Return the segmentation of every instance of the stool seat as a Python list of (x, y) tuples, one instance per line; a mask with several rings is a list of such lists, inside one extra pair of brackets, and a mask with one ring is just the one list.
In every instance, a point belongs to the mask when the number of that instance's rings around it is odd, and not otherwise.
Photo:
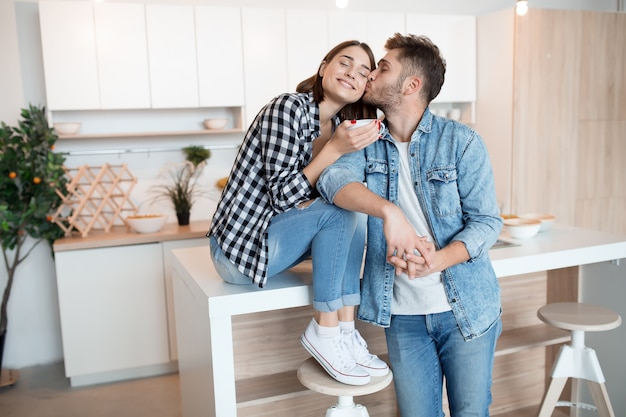
[(613, 311), (603, 307), (594, 305), (574, 302), (561, 302), (548, 304), (540, 308), (537, 314), (540, 319), (546, 323), (555, 327), (567, 330), (598, 331), (610, 330), (619, 327), (622, 321), (620, 315)]
[(339, 397), (337, 405), (329, 408), (326, 414), (327, 417), (334, 416), (354, 416), (365, 417), (369, 416), (365, 407), (361, 405), (354, 404), (352, 397), (371, 394), (380, 391), (388, 386), (393, 381), (393, 376), (391, 370), (387, 375), (380, 377), (372, 377), (368, 384), (356, 386), (344, 384), (332, 379), (313, 357), (311, 357), (303, 362), (297, 370), (297, 376), (299, 380), (303, 385), (311, 390), (322, 394), (331, 395)]
[[(572, 336), (571, 343), (562, 346), (551, 370), (551, 380), (543, 397), (537, 417), (550, 417), (555, 407), (564, 406), (595, 410), (602, 417), (615, 417), (605, 385), (605, 380), (595, 350), (585, 345), (584, 336), (587, 331), (602, 331), (615, 329), (621, 325), (622, 319), (616, 312), (600, 306), (575, 302), (550, 303), (537, 310), (537, 316), (544, 322), (552, 326), (570, 331)], [(578, 398), (577, 385), (579, 380), (585, 381), (589, 387), (595, 406), (574, 401), (558, 401), (559, 397), (566, 383), (570, 377), (573, 381), (572, 396), (574, 400)]]

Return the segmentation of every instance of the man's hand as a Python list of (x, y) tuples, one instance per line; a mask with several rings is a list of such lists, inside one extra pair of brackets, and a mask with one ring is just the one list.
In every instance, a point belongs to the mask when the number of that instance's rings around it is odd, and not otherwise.
[[(444, 248), (437, 250), (432, 242), (428, 242), (424, 237), (424, 245), (427, 249), (427, 252), (421, 252), (418, 254), (407, 254), (401, 259), (396, 257), (388, 259), (396, 268), (396, 273), (406, 273), (410, 279), (424, 277), (433, 273), (440, 272), (449, 267), (465, 261), (469, 260), (469, 255), (463, 243), (459, 241), (453, 241)], [(425, 259), (426, 256), (431, 260), (427, 263)]]
[[(396, 255), (388, 256), (388, 262), (395, 266), (397, 275), (402, 273), (406, 273), (410, 279), (427, 276), (435, 271), (435, 265), (437, 265), (437, 254), (435, 246), (432, 242), (428, 241), (426, 237), (418, 237), (419, 239), (416, 243), (413, 253), (406, 253), (401, 257)], [(428, 258), (430, 261), (426, 262)]]
[[(387, 244), (387, 260), (396, 267), (396, 273), (411, 271), (415, 273), (415, 269), (431, 268), (434, 260), (434, 254), (435, 250), (434, 245), (423, 237), (417, 235), (413, 227), (408, 221), (399, 207), (391, 204), (384, 209), (383, 224), (383, 229)], [(407, 265), (406, 260), (411, 258), (411, 264)], [(419, 255), (414, 254), (417, 251)]]

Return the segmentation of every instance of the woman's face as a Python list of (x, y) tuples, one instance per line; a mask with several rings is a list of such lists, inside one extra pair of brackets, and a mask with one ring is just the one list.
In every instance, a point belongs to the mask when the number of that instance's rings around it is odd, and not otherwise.
[(364, 92), (368, 77), (372, 69), (368, 55), (360, 46), (349, 46), (341, 51), (333, 58), (321, 66), (320, 71), (322, 78), (322, 86), (324, 90), (325, 100), (332, 100), (343, 105), (356, 102), (360, 99)]

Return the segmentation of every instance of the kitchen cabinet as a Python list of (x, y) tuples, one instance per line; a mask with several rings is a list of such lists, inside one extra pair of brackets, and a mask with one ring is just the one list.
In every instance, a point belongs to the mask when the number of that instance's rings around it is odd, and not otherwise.
[(152, 108), (174, 108), (199, 107), (198, 86), (198, 71), (196, 53), (194, 10), (192, 6), (157, 5), (148, 4), (146, 8), (146, 21), (152, 101)]
[(90, 376), (135, 368), (168, 364), (170, 360), (163, 265), (160, 261), (162, 255), (160, 243), (58, 252), (55, 256), (65, 370), (73, 385), (81, 385), (82, 381), (90, 381)]
[(392, 12), (355, 12), (344, 10), (329, 12), (328, 24), (329, 42), (329, 47), (333, 47), (337, 44), (346, 40), (355, 39), (368, 44), (373, 52), (377, 63), (385, 54), (384, 45), (387, 39), (397, 32), (401, 33), (405, 33), (405, 14)]
[(45, 77), (47, 106), (49, 110), (95, 109), (100, 107), (100, 102), (96, 46), (94, 41), (95, 35), (93, 11), (92, 4), (88, 2), (81, 3), (60, 1), (58, 2), (39, 2), (39, 8), (43, 58)]
[(246, 125), (250, 124), (261, 108), (276, 96), (294, 88), (287, 85), (288, 78), (287, 73), (285, 9), (242, 8), (242, 15), (244, 73), (246, 113)]
[(362, 41), (367, 41), (367, 27), (366, 12), (361, 12), (345, 10), (332, 10), (328, 12), (328, 34), (329, 48), (334, 46), (346, 40), (355, 39)]
[(415, 34), (428, 36), (439, 48), (446, 62), (446, 68), (445, 81), (439, 94), (431, 103), (430, 108), (434, 113), (458, 120), (467, 124), (473, 124), (475, 120), (475, 109), (477, 82), (477, 65), (476, 18), (472, 16), (413, 14), (406, 14), (406, 32)]
[(288, 82), (287, 91), (295, 91), (298, 84), (316, 73), (324, 57), (330, 48), (329, 44), (327, 31), (323, 30), (313, 32), (306, 30), (302, 30), (303, 22), (307, 22), (307, 26), (313, 28), (325, 28), (328, 24), (327, 12), (318, 10), (288, 9), (286, 12), (286, 20), (287, 66)]
[(428, 36), (439, 48), (447, 64), (445, 81), (440, 93), (433, 101), (450, 103), (459, 102), (474, 102), (476, 98), (476, 18), (472, 16), (413, 14), (406, 14), (406, 32)]
[(110, 233), (95, 232), (84, 238), (76, 237), (58, 239), (54, 244), (57, 282), (65, 371), (73, 387), (173, 372), (177, 371), (177, 352), (171, 277), (172, 249), (205, 246), (209, 244), (204, 235), (208, 229), (208, 222), (193, 222), (190, 226), (167, 225), (159, 232), (152, 234), (140, 234), (128, 232), (125, 227), (114, 227)]
[(106, 3), (94, 3), (95, 38), (98, 60), (98, 77), (100, 93), (100, 109), (128, 109), (149, 108), (151, 104), (150, 91), (150, 78), (148, 68), (145, 14), (144, 4)]
[[(67, 121), (83, 123), (78, 135), (61, 135), (61, 139), (206, 135), (241, 133), (243, 121), (243, 75), (239, 9), (198, 7), (197, 15), (192, 7), (164, 6), (147, 6), (141, 3), (87, 3), (52, 1), (40, 3), (40, 16), (50, 123)], [(202, 125), (202, 120), (211, 117), (227, 117), (230, 121), (225, 129), (207, 131)], [(196, 58), (202, 73), (198, 74)], [(217, 56), (222, 62), (216, 65)]]
[(386, 53), (384, 46), (387, 39), (397, 33), (406, 33), (405, 24), (405, 13), (383, 12), (368, 12), (366, 16), (367, 32), (365, 40), (371, 48), (373, 52), (377, 63)]
[(201, 107), (232, 107), (244, 105), (244, 89), (242, 43), (240, 8), (226, 8), (195, 6), (195, 19), (199, 86), (199, 99)]
[[(240, 133), (266, 103), (278, 94), (295, 90), (297, 83), (313, 74), (328, 49), (347, 39), (357, 39), (367, 42), (373, 49), (376, 59), (382, 58), (384, 41), (395, 32), (404, 32), (414, 26), (419, 34), (425, 22), (440, 33), (440, 40), (450, 52), (449, 62), (463, 62), (463, 82), (456, 82), (451, 68), (439, 99), (446, 108), (460, 105), (463, 109), (463, 121), (473, 120), (473, 107), (466, 103), (474, 100), (464, 96), (475, 84), (475, 65), (470, 58), (474, 50), (471, 18), (438, 16), (433, 19), (410, 14), (405, 19), (413, 25), (405, 27), (404, 13), (251, 8), (119, 3), (83, 3), (63, 1), (48, 1), (40, 4), (46, 83), (51, 122), (83, 122), (80, 134), (61, 138), (78, 138), (136, 137), (161, 135), (176, 136), (223, 133), (203, 130), (201, 123), (205, 117), (229, 117), (231, 121), (226, 131)], [(182, 109), (190, 114), (199, 108), (208, 114), (186, 125), (187, 117), (174, 111)], [(314, 35), (301, 29), (303, 20), (316, 29)], [(173, 115), (181, 124), (169, 125)], [(121, 110), (133, 110), (127, 116)], [(93, 110), (107, 110), (95, 114)]]
[(54, 111), (69, 110), (150, 108), (149, 78), (146, 43), (144, 8), (143, 4), (98, 3), (97, 4), (56, 1), (40, 3), (39, 7), (48, 109)]

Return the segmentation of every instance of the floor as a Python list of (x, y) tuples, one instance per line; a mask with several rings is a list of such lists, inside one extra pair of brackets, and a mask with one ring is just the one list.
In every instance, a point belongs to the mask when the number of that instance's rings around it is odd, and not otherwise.
[[(19, 379), (13, 386), (0, 388), (0, 417), (182, 417), (178, 374), (173, 374), (113, 383), (72, 388), (64, 374), (63, 363), (19, 369)], [(508, 417), (536, 417), (536, 406), (501, 415)], [(567, 409), (559, 409), (554, 412), (553, 417), (567, 417)], [(579, 412), (578, 417), (598, 416), (594, 413), (584, 410)]]
[(20, 369), (19, 379), (13, 386), (0, 388), (0, 416), (5, 417), (151, 417), (182, 417), (180, 395), (178, 381), (178, 374), (174, 374), (92, 386), (72, 388), (64, 374), (63, 363), (58, 363)]

